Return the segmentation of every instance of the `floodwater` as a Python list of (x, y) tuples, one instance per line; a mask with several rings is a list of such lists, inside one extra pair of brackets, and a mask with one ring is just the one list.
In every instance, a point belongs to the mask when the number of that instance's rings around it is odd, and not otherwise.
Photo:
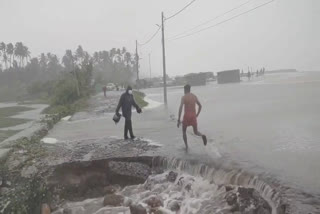
[[(306, 190), (320, 192), (320, 98), (320, 73), (302, 73), (275, 74), (266, 76), (257, 81), (247, 82), (236, 84), (219, 85), (213, 84), (203, 87), (192, 87), (192, 92), (197, 95), (203, 106), (203, 110), (199, 118), (199, 129), (209, 137), (220, 152), (232, 159), (266, 170), (277, 175), (282, 178), (302, 187)], [(169, 114), (173, 114), (177, 117), (180, 100), (183, 93), (183, 88), (169, 89), (168, 98), (168, 108)], [(173, 128), (175, 124), (166, 123), (166, 129), (171, 129), (176, 135), (170, 136), (165, 132), (153, 130), (161, 136), (156, 140), (169, 142), (183, 147), (179, 131)], [(149, 98), (160, 101), (162, 97), (161, 91), (157, 89), (145, 90)], [(189, 145), (191, 150), (197, 147), (203, 147), (201, 140), (191, 136)], [(212, 152), (205, 149), (208, 156)], [(215, 150), (211, 155), (216, 155)]]
[[(320, 131), (320, 73), (312, 72), (298, 72), (295, 73), (272, 74), (249, 81), (245, 80), (241, 83), (220, 85), (213, 83), (206, 86), (193, 87), (191, 91), (197, 95), (203, 106), (202, 112), (198, 120), (199, 130), (208, 136), (209, 142), (205, 148), (200, 139), (192, 135), (192, 130), (188, 130), (189, 152), (185, 151), (180, 129), (176, 128), (176, 122), (179, 104), (183, 91), (183, 87), (168, 88), (168, 106), (158, 105), (162, 100), (162, 89), (148, 89), (143, 91), (148, 95), (148, 99), (155, 101), (153, 104), (154, 108), (145, 109), (142, 115), (133, 114), (133, 125), (136, 136), (142, 137), (163, 146), (155, 155), (159, 155), (206, 163), (218, 164), (224, 167), (235, 167), (263, 177), (268, 181), (286, 189), (284, 193), (290, 200), (299, 201), (298, 207), (302, 210), (315, 213), (320, 212)], [(59, 141), (99, 138), (110, 136), (123, 137), (123, 120), (116, 126), (112, 120), (113, 113), (105, 113), (98, 117), (86, 117), (68, 122), (62, 121), (51, 131), (48, 137), (55, 138)]]

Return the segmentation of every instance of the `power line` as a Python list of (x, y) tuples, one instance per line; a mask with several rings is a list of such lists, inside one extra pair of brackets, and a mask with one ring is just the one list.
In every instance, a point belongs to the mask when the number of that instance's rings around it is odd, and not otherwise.
[(216, 24), (202, 29), (186, 35), (180, 37), (174, 38), (168, 41), (172, 41), (180, 39), (191, 36), (195, 34), (199, 33), (206, 30), (217, 26), (229, 21), (246, 14), (251, 12), (259, 8), (271, 3), (275, 1), (276, 0), (272, 0), (268, 2), (267, 2), (256, 7), (254, 7), (254, 8), (239, 14), (232, 17), (226, 20), (220, 22)]
[(250, 0), (242, 4), (237, 6), (238, 7), (232, 8), (232, 9), (217, 16), (198, 25), (190, 29), (176, 35), (170, 38), (171, 39), (175, 39), (173, 38), (178, 37), (196, 29), (209, 23), (233, 11), (240, 8), (245, 5), (255, 0)]
[(143, 46), (147, 44), (152, 41), (155, 36), (157, 35), (161, 28), (161, 26), (159, 26), (155, 33), (144, 43), (141, 44), (139, 43), (140, 46)]
[[(186, 9), (197, 0), (192, 0), (191, 2), (184, 7), (179, 11), (173, 15), (165, 19), (166, 20), (170, 19), (176, 16)], [(141, 44), (139, 43), (140, 46), (143, 46), (147, 44), (153, 40), (153, 39), (158, 33), (162, 26), (159, 26), (159, 27), (156, 31), (146, 42)]]
[(197, 0), (192, 0), (192, 1), (180, 10), (171, 16), (165, 19), (166, 20), (168, 20), (176, 16), (182, 12), (195, 2)]

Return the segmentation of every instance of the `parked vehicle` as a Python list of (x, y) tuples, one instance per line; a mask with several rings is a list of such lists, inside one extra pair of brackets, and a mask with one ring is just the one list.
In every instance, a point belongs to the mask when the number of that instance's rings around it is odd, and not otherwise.
[(107, 85), (107, 89), (108, 91), (112, 91), (116, 89), (116, 85), (112, 83), (108, 83)]

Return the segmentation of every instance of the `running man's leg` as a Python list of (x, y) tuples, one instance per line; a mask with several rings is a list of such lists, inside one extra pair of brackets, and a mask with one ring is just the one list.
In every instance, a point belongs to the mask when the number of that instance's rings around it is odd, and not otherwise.
[(207, 139), (205, 135), (201, 133), (198, 129), (197, 124), (193, 125), (193, 130), (195, 135), (197, 136), (201, 136), (204, 144), (205, 146), (207, 143)]
[(187, 150), (188, 150), (187, 135), (186, 130), (187, 132), (187, 126), (183, 124), (182, 129), (183, 135), (183, 139)]

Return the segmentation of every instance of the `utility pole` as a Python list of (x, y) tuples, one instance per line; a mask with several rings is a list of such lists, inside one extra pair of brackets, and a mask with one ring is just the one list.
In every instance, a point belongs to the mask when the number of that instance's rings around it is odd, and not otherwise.
[(150, 77), (150, 81), (151, 79), (151, 54), (149, 52), (149, 65)]
[(136, 65), (137, 79), (139, 82), (139, 63), (138, 48), (138, 43), (136, 39), (136, 52), (135, 57), (136, 61)]
[(139, 83), (140, 85), (139, 76), (139, 62), (138, 47), (138, 43), (136, 39), (136, 52), (135, 56), (136, 62), (136, 67), (137, 77), (137, 81), (136, 81), (138, 92), (139, 90)]
[(164, 15), (162, 11), (161, 16), (161, 20), (162, 26), (161, 24), (162, 32), (162, 44), (163, 60), (163, 76), (164, 92), (164, 102), (166, 106), (167, 104), (167, 93), (166, 76), (166, 68), (165, 51), (165, 46), (164, 29)]

